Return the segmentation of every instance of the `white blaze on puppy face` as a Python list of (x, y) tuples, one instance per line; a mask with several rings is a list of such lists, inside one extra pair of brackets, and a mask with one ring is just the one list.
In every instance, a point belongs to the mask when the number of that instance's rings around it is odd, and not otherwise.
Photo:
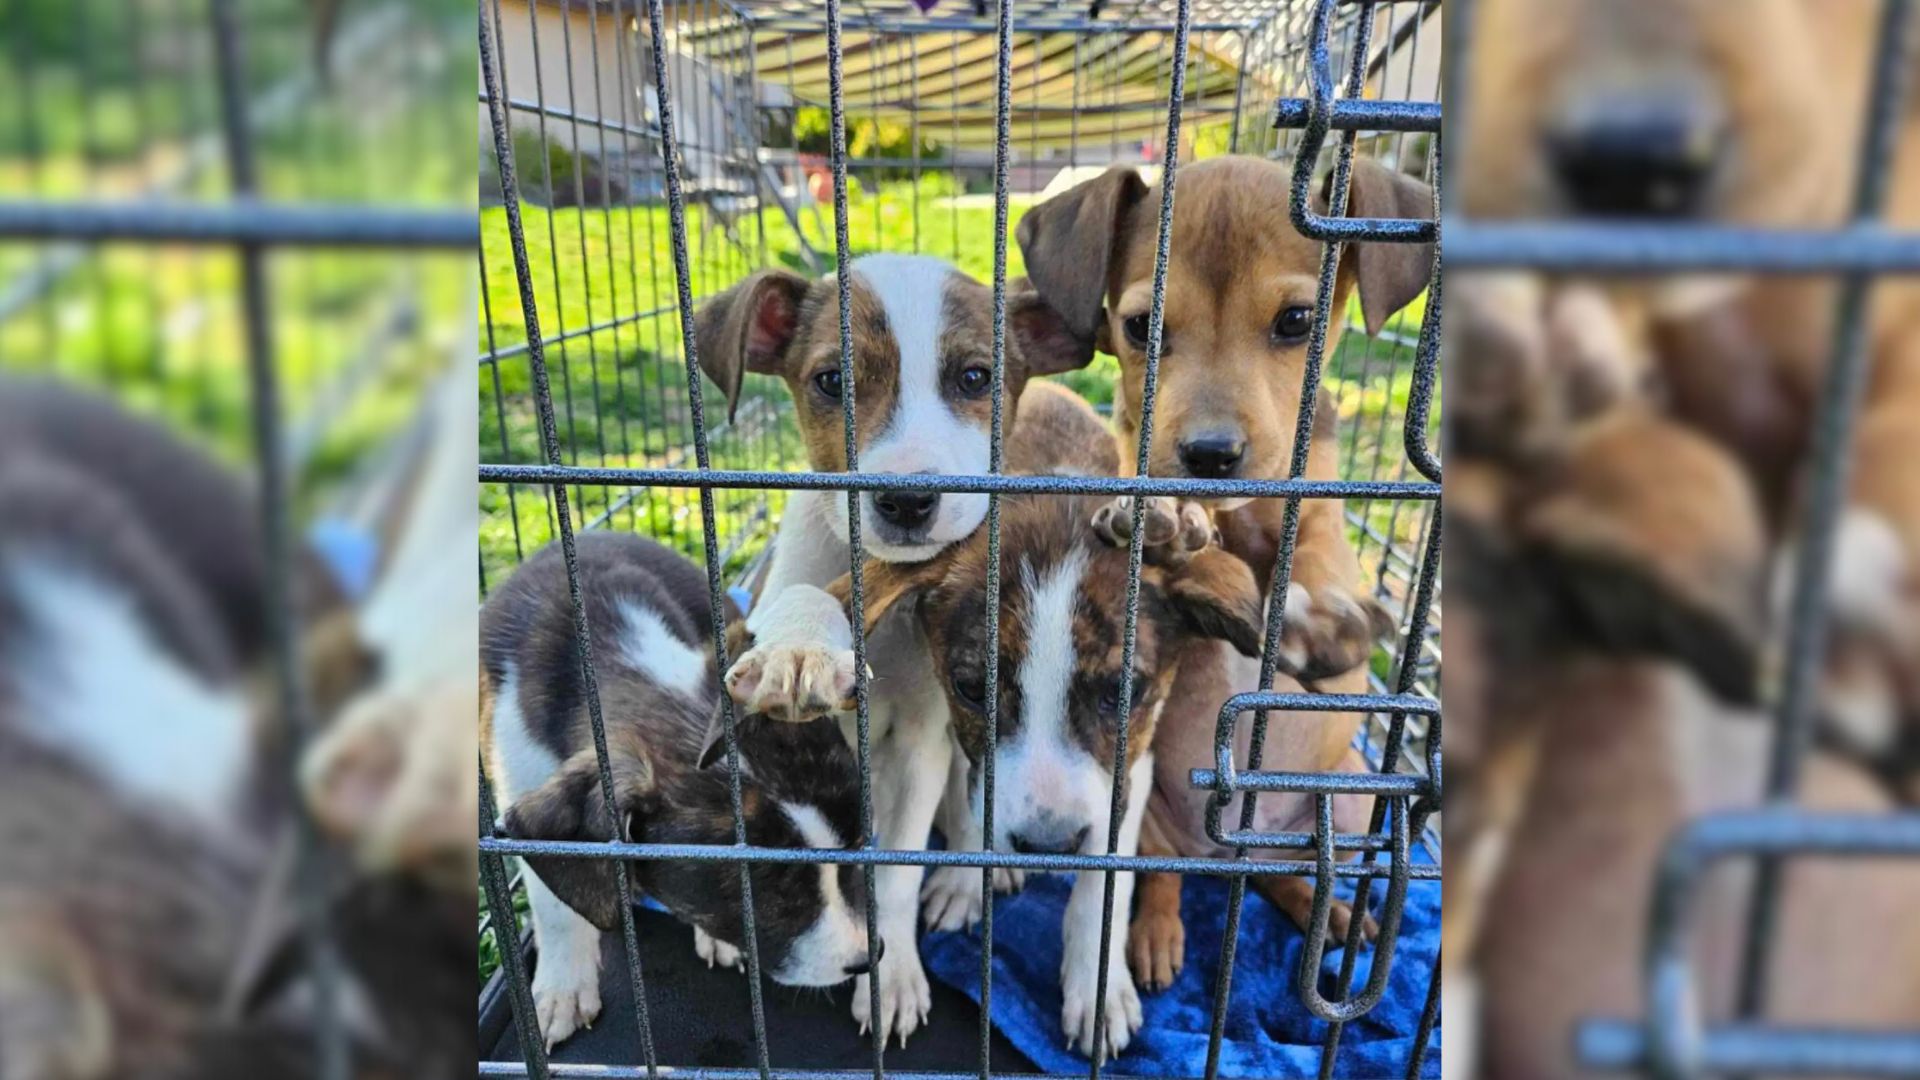
[[(771, 975), (776, 983), (792, 986), (831, 986), (847, 980), (847, 969), (863, 961), (867, 954), (867, 937), (864, 917), (840, 888), (840, 866), (822, 863), (817, 868), (820, 893), (820, 912), (812, 925), (794, 940), (782, 965)], [(810, 849), (839, 850), (845, 843), (817, 807), (782, 801), (780, 807)]]
[(1090, 838), (1106, 820), (1112, 797), (1110, 763), (1102, 762), (1074, 737), (1069, 715), (1076, 664), (1074, 617), (1088, 562), (1085, 549), (1076, 549), (1066, 560), (1036, 573), (1030, 564), (1022, 564), (1019, 586), (1026, 594), (1028, 621), (1026, 651), (1017, 668), (1020, 702), (1019, 725), (1010, 738), (999, 743), (996, 765), (995, 849), (1009, 850), (1017, 835), (1042, 845), (1084, 834)]
[[(990, 434), (979, 418), (959, 409), (941, 345), (948, 328), (949, 289), (965, 280), (946, 261), (926, 256), (872, 255), (856, 260), (851, 267), (857, 286), (878, 300), (899, 358), (892, 409), (860, 452), (858, 464), (862, 472), (950, 475), (984, 474), (989, 470)], [(906, 540), (886, 538), (871, 495), (860, 495), (864, 544), (871, 555), (890, 561), (920, 560), (969, 535), (984, 520), (988, 500), (984, 494), (942, 494), (930, 522)], [(833, 527), (843, 541), (847, 539), (846, 493), (841, 493)]]

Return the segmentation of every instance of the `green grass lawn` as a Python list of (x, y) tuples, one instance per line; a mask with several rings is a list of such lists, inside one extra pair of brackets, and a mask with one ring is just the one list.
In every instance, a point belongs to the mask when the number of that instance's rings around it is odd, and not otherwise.
[[(546, 350), (563, 457), (570, 463), (619, 467), (692, 467), (692, 425), (667, 210), (657, 207), (552, 210), (523, 204), (522, 218), (541, 334), (546, 340), (572, 335)], [(1367, 341), (1350, 332), (1327, 369), (1341, 417), (1350, 477), (1395, 479), (1401, 466), (1399, 423), (1411, 384), (1411, 350), (1402, 345)], [(850, 251), (920, 251), (944, 257), (980, 280), (991, 280), (994, 209), (922, 194), (916, 216), (912, 187), (903, 183), (849, 200)], [(800, 238), (782, 213), (772, 209), (724, 225), (695, 205), (687, 210), (689, 280), (696, 303), (765, 264), (802, 268)], [(786, 389), (773, 379), (749, 377), (738, 424), (709, 430), (713, 464), (723, 468), (801, 469), (804, 463), (786, 408)], [(483, 459), (530, 464), (543, 460), (529, 366), (524, 353), (482, 365), (479, 383)], [(656, 532), (697, 556), (700, 542), (697, 493), (684, 489), (623, 492), (589, 489), (573, 493), (580, 526), (614, 509), (620, 523)], [(482, 562), (490, 581), (552, 535), (550, 508), (542, 491), (483, 489)], [(482, 349), (508, 350), (527, 338), (504, 209), (482, 211), (485, 286)], [(752, 546), (740, 530), (765, 527), (781, 496), (763, 513), (761, 494), (719, 492), (721, 543), (736, 570)], [(1096, 404), (1110, 403), (1117, 365), (1103, 355), (1090, 368), (1060, 378)], [(809, 212), (800, 212), (806, 240), (831, 267), (833, 238)], [(1412, 338), (1424, 305), (1418, 300), (1389, 329)], [(724, 415), (718, 388), (701, 381), (710, 424)], [(1008, 276), (1024, 273), (1017, 246), (1008, 245)], [(1390, 507), (1380, 507), (1380, 529), (1390, 526)], [(1010, 209), (1014, 223), (1026, 207), (1016, 202)], [(620, 323), (585, 335), (579, 331), (612, 322)]]

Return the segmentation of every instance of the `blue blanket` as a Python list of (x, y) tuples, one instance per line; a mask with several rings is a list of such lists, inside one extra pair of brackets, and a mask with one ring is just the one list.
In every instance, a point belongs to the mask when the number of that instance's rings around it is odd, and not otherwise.
[[(1300, 931), (1260, 895), (1247, 890), (1221, 1053), (1221, 1076), (1315, 1077), (1328, 1024), (1309, 1014), (1292, 986), (1304, 942)], [(1065, 875), (1029, 876), (1024, 891), (996, 898), (992, 1009), (994, 1025), (1042, 1069), (1051, 1072), (1085, 1072), (1087, 1060), (1067, 1048), (1060, 1024), (1060, 927), (1072, 879)], [(1213, 995), (1225, 925), (1229, 882), (1217, 877), (1189, 876), (1184, 879), (1182, 909), (1187, 935), (1185, 968), (1172, 987), (1157, 994), (1142, 994), (1145, 1024), (1111, 1070), (1129, 1075), (1190, 1077), (1204, 1075)], [(1378, 1006), (1343, 1031), (1333, 1075), (1342, 1079), (1403, 1075), (1427, 992), (1440, 934), (1440, 882), (1411, 881), (1387, 990)], [(980, 935), (972, 931), (929, 933), (922, 940), (923, 957), (933, 977), (979, 1000)], [(1322, 960), (1321, 991), (1331, 998), (1343, 954), (1331, 947)], [(1439, 1076), (1440, 1032), (1435, 1028), (1422, 1075)], [(1357, 961), (1353, 987), (1363, 987), (1374, 954), (1367, 946)], [(1371, 908), (1377, 917), (1387, 884), (1376, 880)], [(1415, 844), (1415, 862), (1432, 862), (1425, 845)], [(1125, 913), (1116, 913), (1115, 933), (1125, 938)], [(1350, 898), (1357, 882), (1347, 879), (1338, 894)]]

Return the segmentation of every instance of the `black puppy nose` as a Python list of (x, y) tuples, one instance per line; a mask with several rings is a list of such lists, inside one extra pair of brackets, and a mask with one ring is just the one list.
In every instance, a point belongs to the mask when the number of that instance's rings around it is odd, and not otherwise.
[(1013, 833), (1010, 838), (1013, 847), (1017, 853), (1045, 854), (1071, 854), (1082, 850), (1090, 831), (1090, 826), (1083, 826), (1075, 832)]
[(1597, 216), (1663, 218), (1694, 216), (1702, 212), (1726, 148), (1726, 125), (1720, 110), (1702, 94), (1651, 86), (1631, 91), (1585, 95), (1557, 113), (1542, 137), (1552, 175), (1571, 206), (1579, 213)]
[(1206, 479), (1229, 478), (1235, 474), (1244, 456), (1245, 444), (1243, 439), (1228, 435), (1203, 435), (1180, 443), (1179, 450), (1181, 462), (1191, 476)]
[(869, 954), (851, 964), (846, 965), (844, 969), (845, 974), (849, 976), (856, 976), (869, 974), (884, 956), (885, 944), (883, 939), (877, 941)]
[(903, 529), (913, 529), (924, 525), (933, 515), (938, 505), (940, 492), (883, 491), (874, 495), (873, 504), (877, 514), (886, 522)]

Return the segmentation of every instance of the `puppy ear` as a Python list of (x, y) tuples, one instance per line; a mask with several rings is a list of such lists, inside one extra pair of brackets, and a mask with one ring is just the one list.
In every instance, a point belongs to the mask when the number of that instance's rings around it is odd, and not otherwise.
[[(655, 789), (652, 765), (633, 748), (610, 747), (618, 824), (608, 821), (600, 787), (597, 759), (591, 748), (573, 756), (545, 784), (516, 801), (505, 815), (505, 832), (515, 839), (605, 842), (616, 838), (631, 842), (643, 833)], [(526, 863), (560, 899), (601, 930), (614, 930), (620, 922), (620, 905), (629, 899), (616, 895), (615, 874), (606, 860), (527, 856)]]
[(724, 392), (728, 402), (730, 420), (734, 417), (744, 373), (778, 374), (786, 352), (798, 331), (801, 302), (809, 285), (806, 279), (789, 271), (776, 269), (757, 272), (706, 302), (696, 313), (695, 328), (698, 359), (702, 371)]
[(1030, 209), (1019, 222), (1016, 235), (1030, 280), (1042, 299), (1063, 317), (1067, 331), (1091, 344), (1099, 326), (1107, 292), (1112, 253), (1123, 225), (1149, 190), (1133, 166), (1120, 165)]
[(1184, 565), (1168, 573), (1165, 586), (1168, 604), (1188, 632), (1200, 637), (1225, 640), (1246, 657), (1258, 656), (1263, 627), (1261, 591), (1250, 567), (1242, 560), (1216, 545), (1193, 555)]
[(1031, 376), (1056, 374), (1085, 367), (1094, 357), (1093, 337), (1076, 334), (1068, 325), (1066, 319), (1029, 286), (1008, 295), (1007, 330), (1015, 344), (1027, 374)]
[[(1346, 244), (1339, 274), (1357, 283), (1368, 336), (1377, 334), (1388, 318), (1421, 293), (1429, 282), (1433, 259), (1433, 244), (1359, 242)], [(1430, 219), (1433, 213), (1432, 190), (1427, 184), (1365, 157), (1354, 159), (1345, 214), (1349, 217)], [(1334, 173), (1330, 172), (1323, 185), (1319, 202), (1322, 211), (1331, 205)]]
[[(882, 619), (901, 603), (916, 599), (945, 580), (955, 563), (974, 544), (972, 538), (950, 545), (932, 558), (918, 563), (892, 563), (870, 558), (865, 562), (863, 578), (864, 632), (870, 635)], [(851, 575), (843, 575), (828, 586), (825, 590), (851, 614)], [(985, 530), (976, 530), (975, 538), (984, 538)]]

